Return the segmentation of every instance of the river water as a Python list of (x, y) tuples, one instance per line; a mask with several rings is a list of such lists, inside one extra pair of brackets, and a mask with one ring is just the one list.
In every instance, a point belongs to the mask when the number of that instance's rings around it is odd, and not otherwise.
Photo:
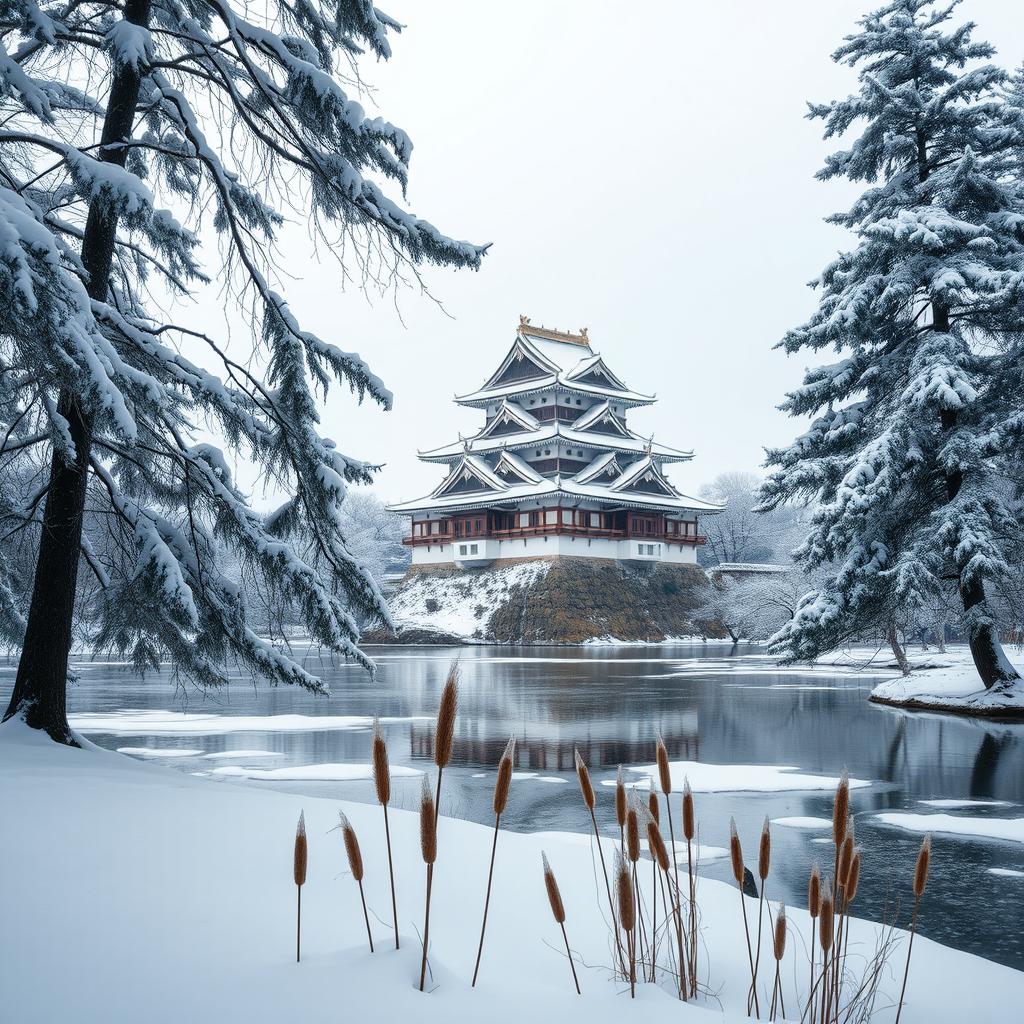
[[(671, 648), (371, 648), (379, 669), (375, 682), (356, 666), (326, 662), (308, 652), (306, 665), (329, 681), (333, 695), (322, 699), (292, 688), (269, 688), (241, 680), (227, 691), (205, 697), (160, 672), (141, 677), (121, 666), (80, 660), (70, 698), (71, 712), (189, 711), (233, 716), (382, 715), (392, 764), (432, 769), (432, 717), (452, 657), (461, 660), (460, 701), (452, 766), (445, 773), (442, 813), (491, 824), (492, 773), (510, 732), (518, 736), (518, 773), (503, 827), (523, 831), (591, 829), (571, 767), (578, 746), (598, 782), (614, 779), (616, 767), (653, 763), (655, 736), (662, 734), (673, 760), (699, 760), (710, 764), (785, 765), (805, 772), (837, 776), (843, 768), (872, 785), (853, 792), (857, 839), (865, 854), (856, 914), (877, 919), (908, 919), (911, 875), (921, 836), (882, 825), (873, 816), (883, 810), (936, 811), (918, 801), (934, 799), (998, 800), (1009, 803), (951, 810), (972, 816), (1021, 817), (1024, 800), (1024, 726), (901, 712), (868, 704), (866, 696), (878, 676), (842, 669), (780, 670), (757, 649), (691, 646)], [(1024, 844), (935, 835), (932, 872), (919, 923), (924, 935), (1024, 970)], [(134, 733), (90, 732), (89, 738), (104, 746), (200, 751), (185, 757), (155, 757), (154, 762), (192, 773), (236, 766), (265, 769), (369, 760), (369, 729), (281, 731), (277, 728), (194, 735), (148, 735), (142, 722)], [(702, 845), (727, 847), (730, 816), (735, 816), (749, 861), (754, 861), (762, 818), (801, 816), (831, 818), (831, 792), (702, 792), (695, 797)], [(828, 831), (775, 826), (768, 897), (806, 906), (806, 877), (812, 861), (829, 861)], [(373, 801), (371, 782), (242, 781), (215, 775), (219, 784), (257, 785), (327, 797)], [(395, 805), (417, 807), (419, 779), (395, 780)], [(611, 788), (598, 786), (599, 823), (616, 834)], [(701, 872), (718, 879), (730, 877), (727, 859), (703, 862)], [(235, 750), (265, 750), (274, 756), (206, 756)], [(1021, 875), (992, 875), (991, 869), (1019, 871)], [(9, 687), (10, 667), (0, 678)]]

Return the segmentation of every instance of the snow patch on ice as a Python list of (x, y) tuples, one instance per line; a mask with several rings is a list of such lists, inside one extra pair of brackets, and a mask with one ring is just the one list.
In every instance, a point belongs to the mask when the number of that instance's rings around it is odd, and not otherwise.
[[(326, 763), (273, 769), (261, 769), (236, 766), (226, 766), (213, 769), (211, 774), (215, 776), (242, 778), (265, 781), (360, 781), (373, 779), (373, 769), (371, 764), (350, 763)], [(403, 766), (392, 765), (389, 770), (390, 778), (418, 777), (424, 774), (419, 770)]]
[(887, 812), (876, 816), (881, 823), (906, 830), (925, 833), (939, 833), (1024, 843), (1024, 818), (986, 818), (938, 814), (919, 814), (896, 812)]
[(118, 753), (140, 758), (167, 758), (194, 757), (203, 755), (203, 749), (158, 748), (152, 747), (122, 747), (117, 749)]
[(220, 751), (208, 753), (203, 755), (205, 759), (234, 759), (243, 758), (247, 759), (259, 757), (277, 757), (285, 755), (278, 752), (259, 749), (247, 750), (249, 749), (235, 749), (233, 750)]
[(917, 801), (921, 804), (941, 809), (965, 809), (973, 807), (997, 807), (1014, 806), (1010, 801), (962, 798), (964, 799), (925, 799)]
[(989, 874), (999, 877), (1018, 878), (1024, 878), (1024, 870), (1011, 869), (1005, 868), (987, 868)]
[[(672, 761), (670, 765), (673, 790), (681, 790), (686, 778), (694, 792), (756, 792), (821, 791), (834, 790), (840, 781), (838, 777), (800, 774), (795, 766), (724, 764), (711, 764), (693, 761)], [(628, 771), (646, 776), (631, 785), (640, 789), (649, 789), (658, 771), (657, 764), (630, 767)], [(871, 785), (869, 781), (850, 778), (850, 788), (862, 788)], [(603, 780), (601, 785), (614, 786), (616, 780)]]
[[(370, 729), (374, 720), (368, 716), (310, 715), (295, 714), (260, 716), (237, 716), (157, 710), (123, 710), (114, 712), (91, 712), (68, 715), (72, 728), (84, 734), (141, 735), (214, 735), (238, 732), (281, 732)], [(382, 723), (415, 720), (408, 718), (381, 718)]]
[(792, 816), (773, 819), (771, 823), (779, 826), (814, 830), (831, 828), (833, 823), (831, 819), (809, 816)]

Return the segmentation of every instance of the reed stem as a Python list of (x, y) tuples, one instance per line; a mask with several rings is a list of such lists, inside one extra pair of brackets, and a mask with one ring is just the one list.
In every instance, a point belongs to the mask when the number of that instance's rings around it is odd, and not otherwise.
[(301, 886), (297, 886), (297, 910), (296, 933), (296, 963), (300, 962), (301, 958)]
[(913, 910), (908, 951), (902, 983), (897, 1013), (894, 1024), (899, 1024), (901, 1014), (903, 1005), (909, 972), (909, 968), (914, 937), (916, 932), (916, 925), (921, 897), (919, 893), (915, 898), (914, 910)]
[(358, 883), (364, 916), (368, 937), (369, 947), (372, 954), (374, 952), (374, 948), (371, 929), (367, 909), (362, 881), (360, 879)]
[(393, 912), (393, 919), (395, 939), (395, 947), (397, 951), (400, 947), (399, 931), (397, 917), (397, 908), (393, 867), (392, 850), (390, 836), (388, 816), (388, 805), (384, 802), (383, 807), (388, 862), (392, 904)]
[(741, 887), (739, 892), (744, 925), (744, 929), (753, 989), (753, 998), (756, 1016), (760, 1017), (758, 998), (755, 983), (754, 985), (755, 973), (754, 962), (745, 905), (745, 897)]
[(564, 924), (564, 922), (559, 922), (562, 932), (567, 954), (572, 972), (577, 994), (580, 995), (581, 993), (577, 975)]
[(432, 885), (433, 864), (428, 862), (427, 869), (425, 915), (422, 958), (421, 963), (421, 973), (419, 990), (424, 992), (429, 940), (430, 908)]
[(492, 884), (493, 874), (500, 820), (500, 815), (496, 815), (490, 863), (481, 931), (474, 973), (471, 987), (475, 987), (480, 964), (487, 920)]

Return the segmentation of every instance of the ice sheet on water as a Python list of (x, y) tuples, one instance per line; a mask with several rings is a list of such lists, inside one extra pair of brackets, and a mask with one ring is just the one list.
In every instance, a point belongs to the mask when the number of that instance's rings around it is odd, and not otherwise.
[(969, 838), (981, 838), (1024, 843), (1024, 818), (973, 817), (964, 815), (936, 814), (919, 814), (896, 812), (889, 812), (876, 815), (878, 822), (914, 832), (957, 835)]
[[(113, 712), (91, 712), (68, 715), (72, 729), (84, 734), (141, 735), (213, 735), (237, 732), (281, 732), (370, 729), (373, 719), (367, 716), (311, 715), (293, 714), (271, 715), (230, 715), (159, 710), (142, 710), (127, 709)], [(411, 718), (381, 718), (383, 724), (402, 721), (429, 720), (425, 717), (419, 719)]]
[[(331, 781), (340, 782), (370, 780), (373, 776), (372, 764), (350, 763), (325, 763), (272, 769), (263, 769), (234, 766), (226, 766), (212, 769), (212, 776), (244, 778), (265, 781)], [(424, 774), (419, 770), (403, 766), (390, 765), (390, 778), (416, 777)]]
[[(840, 781), (837, 777), (802, 774), (793, 766), (718, 764), (690, 761), (672, 761), (670, 765), (673, 790), (682, 790), (686, 778), (694, 792), (755, 792), (822, 791), (834, 790)], [(631, 766), (628, 771), (645, 776), (630, 785), (640, 789), (649, 789), (653, 778), (657, 778), (657, 765)], [(871, 782), (850, 778), (850, 788), (861, 788), (869, 786)], [(615, 780), (602, 780), (602, 786), (615, 786)]]
[(148, 747), (119, 747), (116, 752), (140, 758), (179, 758), (200, 756), (205, 752), (201, 749), (164, 748)]

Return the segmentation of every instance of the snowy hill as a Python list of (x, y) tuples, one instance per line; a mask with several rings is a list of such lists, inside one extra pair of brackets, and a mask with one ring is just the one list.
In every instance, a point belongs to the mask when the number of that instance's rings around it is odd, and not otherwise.
[[(402, 641), (427, 643), (431, 637), (496, 643), (577, 644), (603, 640), (659, 642), (671, 638), (687, 637), (699, 632), (690, 617), (705, 581), (704, 572), (695, 566), (633, 565), (582, 559), (542, 560), (538, 559), (479, 570), (442, 569), (411, 574), (400, 584), (389, 603)], [(394, 639), (379, 630), (366, 636), (367, 643)]]

